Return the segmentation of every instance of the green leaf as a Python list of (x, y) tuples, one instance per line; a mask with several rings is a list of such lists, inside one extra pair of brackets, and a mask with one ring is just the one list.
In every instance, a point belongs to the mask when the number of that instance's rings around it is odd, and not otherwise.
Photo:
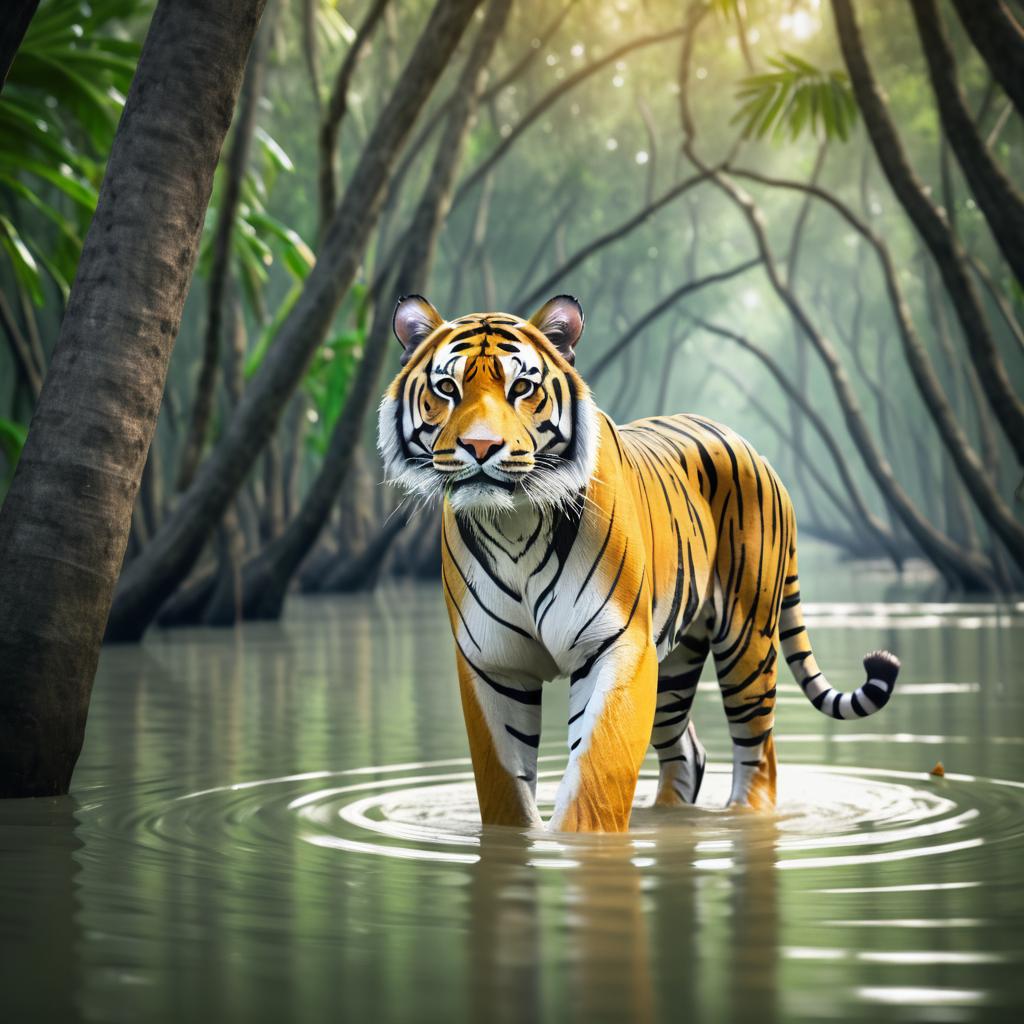
[(770, 133), (777, 142), (787, 136), (795, 140), (806, 128), (827, 139), (847, 140), (859, 111), (845, 72), (840, 70), (822, 71), (795, 54), (784, 52), (777, 56), (769, 57), (767, 63), (776, 70), (744, 78), (735, 92), (739, 105), (730, 123), (741, 123), (742, 136), (762, 138)]
[(261, 333), (257, 343), (247, 358), (244, 369), (244, 375), (246, 380), (252, 377), (259, 368), (270, 346), (288, 315), (298, 299), (302, 291), (302, 284), (297, 282), (279, 304), (274, 316)]
[(30, 251), (12, 222), (4, 216), (0, 214), (0, 244), (8, 254), (14, 274), (20, 286), (26, 290), (36, 306), (42, 306), (44, 301), (40, 271)]
[(97, 192), (91, 185), (77, 177), (71, 167), (66, 165), (54, 168), (35, 160), (14, 158), (0, 149), (0, 167), (5, 167), (11, 171), (23, 171), (48, 182), (63, 192), (90, 213), (94, 211), (97, 199)]
[(6, 476), (0, 483), (1, 490), (0, 499), (9, 486), (12, 479), (27, 438), (28, 428), (23, 424), (0, 416), (0, 449), (3, 453), (7, 463)]
[(266, 155), (279, 170), (290, 173), (295, 169), (292, 160), (275, 139), (261, 127), (256, 127), (254, 135), (260, 143)]

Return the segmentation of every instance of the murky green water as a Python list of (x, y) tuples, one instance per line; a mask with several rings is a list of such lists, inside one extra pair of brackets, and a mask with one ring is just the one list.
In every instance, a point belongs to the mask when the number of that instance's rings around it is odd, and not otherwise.
[[(7, 1021), (548, 1021), (1020, 1020), (1024, 987), (1024, 606), (911, 603), (885, 579), (837, 567), (814, 574), (802, 563), (810, 626), (819, 658), (835, 685), (856, 686), (864, 650), (888, 645), (904, 659), (896, 696), (883, 714), (864, 722), (839, 723), (815, 713), (787, 677), (779, 705), (780, 808), (771, 819), (716, 811), (727, 792), (728, 737), (714, 683), (703, 683), (695, 719), (712, 761), (699, 808), (687, 813), (639, 809), (627, 837), (570, 837), (481, 829), (476, 817), (446, 620), (436, 588), (389, 588), (370, 598), (291, 600), (284, 624), (152, 635), (142, 647), (105, 651), (72, 799), (0, 804), (0, 1019)], [(565, 687), (555, 683), (546, 697), (541, 797), (550, 801), (564, 756)], [(654, 764), (641, 782), (639, 805), (653, 796)], [(943, 780), (927, 774), (938, 759), (948, 770)]]

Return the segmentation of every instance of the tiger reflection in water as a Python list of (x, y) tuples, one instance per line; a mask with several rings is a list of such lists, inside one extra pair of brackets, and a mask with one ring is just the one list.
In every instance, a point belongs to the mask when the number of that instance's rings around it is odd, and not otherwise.
[(443, 498), (442, 578), (455, 643), (460, 690), (483, 823), (532, 827), (541, 823), (535, 797), (543, 683), (559, 675), (570, 678), (569, 757), (549, 825), (557, 831), (626, 831), (637, 779), (649, 743), (660, 758), (657, 803), (677, 806), (696, 800), (707, 758), (689, 717), (699, 677), (709, 652), (713, 657), (733, 745), (731, 804), (766, 810), (776, 805), (776, 754), (773, 735), (779, 650), (812, 705), (836, 719), (863, 717), (882, 709), (892, 692), (900, 663), (886, 651), (865, 657), (866, 682), (850, 695), (833, 690), (815, 661), (803, 619), (797, 573), (796, 526), (791, 500), (773, 469), (746, 441), (722, 425), (695, 414), (656, 417), (618, 426), (599, 410), (573, 364), (585, 317), (575, 298), (557, 295), (528, 320), (502, 313), (471, 314), (447, 321), (421, 296), (400, 299), (393, 326), (404, 349), (403, 365), (379, 407), (379, 445), (389, 478), (417, 496)]

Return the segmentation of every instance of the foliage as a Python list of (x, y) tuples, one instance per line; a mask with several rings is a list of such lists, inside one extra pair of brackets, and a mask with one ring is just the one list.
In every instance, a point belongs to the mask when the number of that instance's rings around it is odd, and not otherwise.
[(36, 306), (44, 305), (47, 276), (65, 301), (80, 256), (83, 234), (96, 204), (98, 187), (139, 53), (139, 42), (122, 37), (122, 24), (148, 5), (138, 0), (96, 0), (91, 4), (43, 0), (12, 66), (0, 106), (0, 242), (16, 286), (24, 291)]
[[(312, 250), (295, 230), (281, 222), (268, 212), (271, 191), (280, 173), (294, 173), (294, 164), (281, 145), (261, 128), (254, 134), (259, 147), (259, 156), (245, 174), (232, 232), (232, 249), (235, 270), (247, 304), (257, 322), (265, 321), (264, 294), (276, 253), (293, 280), (299, 282), (305, 279), (315, 260)], [(216, 174), (212, 200), (207, 212), (198, 270), (203, 276), (209, 273), (212, 256), (212, 243), (220, 205), (219, 201), (226, 167), (221, 163)], [(275, 316), (275, 322), (283, 318)]]
[(6, 465), (4, 475), (0, 479), (0, 500), (5, 495), (11, 481), (27, 437), (27, 426), (6, 418), (0, 417), (0, 450), (3, 454)]
[(744, 78), (736, 94), (742, 104), (730, 123), (742, 122), (742, 136), (762, 138), (771, 133), (774, 140), (780, 140), (788, 133), (790, 139), (796, 139), (805, 128), (827, 139), (848, 140), (851, 129), (857, 118), (858, 110), (847, 75), (843, 70), (823, 71), (794, 54), (783, 52), (781, 56), (768, 58), (768, 62), (776, 70)]
[(341, 332), (331, 337), (318, 351), (304, 380), (304, 389), (316, 418), (307, 436), (307, 443), (311, 451), (322, 458), (326, 454), (333, 429), (344, 407), (350, 385), (366, 340), (366, 320), (364, 314), (353, 329)]

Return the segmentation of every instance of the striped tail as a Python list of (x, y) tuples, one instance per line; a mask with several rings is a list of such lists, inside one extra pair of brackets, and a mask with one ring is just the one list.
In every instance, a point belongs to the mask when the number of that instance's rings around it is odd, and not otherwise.
[[(867, 654), (863, 662), (867, 677), (865, 683), (852, 693), (842, 693), (831, 686), (814, 658), (801, 607), (798, 576), (794, 574), (786, 577), (780, 623), (780, 638), (783, 653), (794, 677), (805, 695), (819, 712), (841, 720), (856, 719), (874, 714), (887, 704), (893, 692), (900, 665), (899, 660), (891, 652), (880, 650)], [(795, 552), (790, 559), (791, 568), (795, 570)]]

